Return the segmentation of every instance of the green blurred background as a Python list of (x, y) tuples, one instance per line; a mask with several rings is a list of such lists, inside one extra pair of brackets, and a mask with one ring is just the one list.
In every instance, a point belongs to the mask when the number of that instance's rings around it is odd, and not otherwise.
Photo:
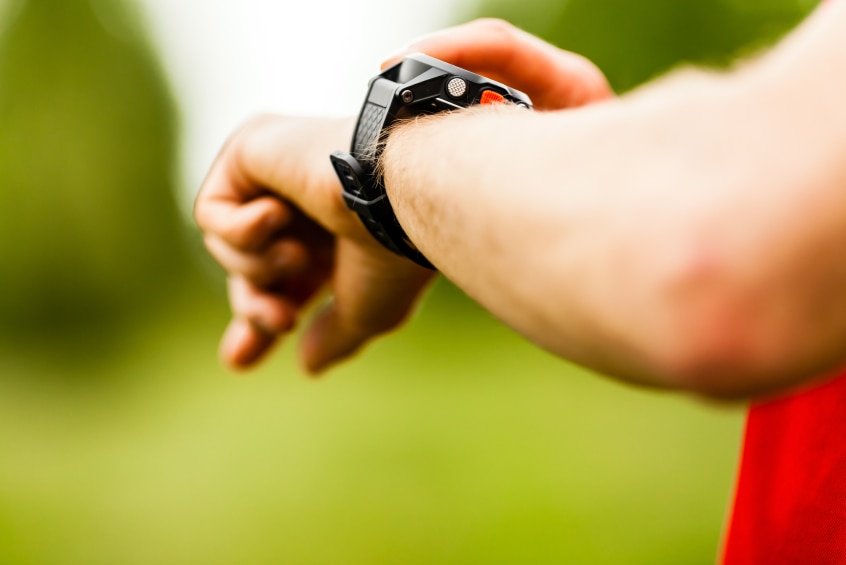
[[(0, 564), (257, 564), (570, 563), (669, 564), (714, 562), (734, 476), (744, 411), (615, 384), (563, 363), (522, 340), (441, 280), (409, 326), (317, 383), (302, 378), (288, 344), (251, 378), (233, 378), (217, 365), (216, 344), (227, 317), (222, 275), (202, 255), (199, 235), (176, 210), (178, 112), (156, 55), (134, 5), (117, 0), (5, 0), (0, 3)], [(812, 9), (813, 2), (783, 0), (596, 0), (542, 1), (493, 0), (455, 6), (456, 21), (479, 15), (497, 15), (597, 61), (621, 93), (685, 61), (719, 66), (770, 43)]]

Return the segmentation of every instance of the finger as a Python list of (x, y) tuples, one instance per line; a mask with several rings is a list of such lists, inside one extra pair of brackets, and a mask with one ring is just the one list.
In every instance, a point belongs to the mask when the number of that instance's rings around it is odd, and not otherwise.
[(223, 362), (232, 369), (240, 370), (251, 367), (267, 353), (277, 340), (276, 336), (262, 331), (243, 319), (234, 319), (230, 323), (221, 342), (220, 355)]
[(381, 257), (348, 241), (341, 241), (337, 250), (336, 263), (332, 285), (334, 299), (314, 320), (304, 335), (300, 351), (302, 363), (309, 373), (318, 374), (334, 363), (350, 356), (369, 340), (398, 326), (407, 316), (427, 282), (433, 277), (433, 272), (409, 263), (398, 263), (394, 256)]
[(235, 248), (251, 251), (260, 249), (269, 243), (275, 233), (287, 225), (291, 220), (292, 214), (290, 208), (275, 196), (262, 196), (246, 201), (227, 195), (215, 194), (211, 188), (204, 188), (197, 199), (195, 206), (195, 219), (202, 230), (208, 234), (213, 234)]
[(236, 319), (243, 319), (263, 332), (270, 335), (287, 333), (292, 330), (296, 323), (299, 307), (283, 295), (262, 290), (241, 277), (230, 277), (228, 284), (229, 298), (233, 314)]
[(235, 248), (222, 239), (214, 235), (207, 235), (204, 239), (207, 250), (221, 265), (229, 274), (236, 274), (248, 279), (257, 285), (265, 287), (273, 284), (283, 279), (301, 273), (308, 265), (309, 261), (308, 252), (302, 242), (288, 238), (275, 241), (267, 249), (260, 253), (248, 253)]
[(418, 51), (509, 85), (527, 93), (539, 109), (557, 109), (579, 106), (611, 97), (613, 93), (601, 72), (584, 57), (558, 48), (502, 20), (486, 18), (440, 31), (423, 37), (383, 63), (383, 68), (400, 61), (407, 54)]
[(341, 360), (351, 356), (360, 349), (370, 336), (366, 332), (358, 331), (346, 324), (342, 312), (338, 311), (337, 304), (333, 301), (318, 314), (311, 324), (301, 346), (301, 354), (302, 362), (307, 372), (315, 376), (322, 373), (332, 365)]

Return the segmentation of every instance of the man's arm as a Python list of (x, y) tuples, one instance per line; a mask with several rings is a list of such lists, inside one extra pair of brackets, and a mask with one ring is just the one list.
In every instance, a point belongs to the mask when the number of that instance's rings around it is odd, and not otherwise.
[(411, 239), (446, 276), (511, 326), (553, 352), (591, 368), (635, 382), (686, 389), (720, 397), (759, 394), (797, 384), (846, 361), (846, 262), (840, 257), (846, 242), (846, 90), (846, 8), (840, 3), (811, 18), (771, 54), (747, 68), (724, 75), (684, 72), (618, 100), (576, 111), (531, 114), (514, 108), (484, 108), (416, 121), (400, 128), (390, 136), (383, 158), (386, 186), (399, 218)]

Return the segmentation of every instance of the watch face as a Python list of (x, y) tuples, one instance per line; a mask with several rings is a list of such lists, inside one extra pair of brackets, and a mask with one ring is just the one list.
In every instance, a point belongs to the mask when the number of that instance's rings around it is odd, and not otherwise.
[(386, 78), (395, 82), (402, 84), (407, 83), (429, 69), (431, 65), (409, 58), (406, 58), (392, 69), (390, 73), (386, 74)]

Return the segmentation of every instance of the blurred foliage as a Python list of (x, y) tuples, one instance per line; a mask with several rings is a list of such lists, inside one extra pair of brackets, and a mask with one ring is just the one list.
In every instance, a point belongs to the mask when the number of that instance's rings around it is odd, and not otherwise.
[(37, 340), (41, 345), (98, 338), (100, 355), (104, 340), (126, 328), (135, 315), (148, 309), (185, 269), (186, 260), (173, 193), (176, 133), (174, 107), (161, 73), (133, 15), (121, 0), (11, 0), (2, 12), (7, 21), (0, 30), (0, 333), (4, 339)]
[(4, 565), (528, 565), (533, 564), (712, 565), (731, 488), (742, 411), (722, 410), (683, 397), (636, 390), (577, 370), (523, 340), (467, 302), (458, 306), (436, 289), (410, 327), (374, 345), (356, 361), (315, 382), (300, 377), (294, 368), (293, 343), (286, 343), (269, 364), (247, 379), (231, 378), (217, 364), (213, 349), (227, 314), (223, 300), (195, 294), (171, 301), (161, 317), (140, 327), (125, 360), (94, 368), (86, 386), (35, 378), (44, 369), (43, 360), (11, 358), (0, 345), (0, 447), (0, 562)]
[(537, 0), (529, 3), (515, 0), (482, 0), (475, 15), (500, 17), (563, 48), (585, 55), (596, 63), (606, 74), (613, 87), (619, 92), (627, 90), (681, 63), (724, 65), (736, 57), (753, 53), (796, 25), (818, 2), (807, 0), (648, 0)]

